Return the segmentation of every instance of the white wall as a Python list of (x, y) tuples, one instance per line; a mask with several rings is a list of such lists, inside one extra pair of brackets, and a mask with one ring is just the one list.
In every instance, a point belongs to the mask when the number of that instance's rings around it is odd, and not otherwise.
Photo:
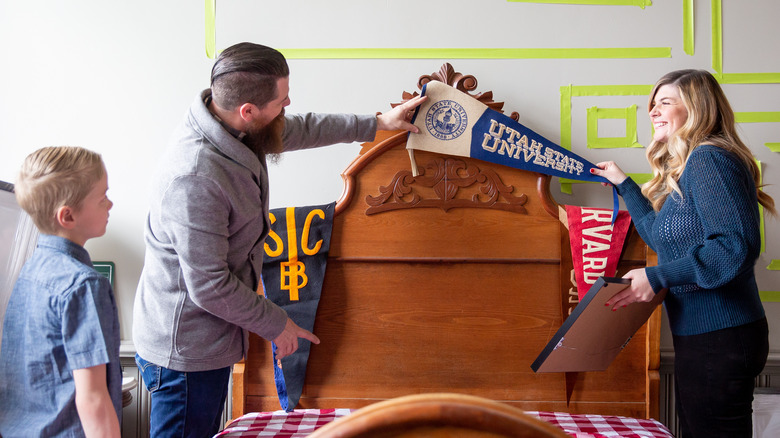
[[(626, 48), (670, 48), (671, 57), (600, 59), (291, 59), (291, 111), (349, 112), (370, 113), (389, 110), (389, 102), (400, 102), (402, 91), (414, 92), (419, 75), (434, 73), (446, 60), (458, 71), (478, 77), (478, 91), (492, 90), (508, 112), (519, 111), (521, 122), (553, 141), (561, 141), (561, 86), (623, 85), (650, 84), (666, 72), (680, 68), (703, 68), (712, 71), (711, 1), (695, 0), (695, 54), (689, 55), (683, 51), (683, 2), (657, 0), (644, 8), (631, 6), (565, 5), (469, 0), (352, 0), (290, 1), (232, 0), (217, 3), (217, 50), (244, 39), (281, 48)], [(143, 262), (143, 231), (149, 178), (169, 135), (199, 90), (207, 87), (212, 60), (205, 53), (204, 2), (188, 0), (116, 2), (92, 0), (57, 1), (0, 2), (0, 41), (4, 42), (0, 83), (4, 85), (0, 101), (0, 180), (12, 182), (24, 156), (44, 145), (63, 144), (86, 146), (103, 154), (109, 172), (110, 196), (114, 203), (107, 235), (86, 244), (94, 260), (114, 260), (123, 339), (130, 341), (132, 302)], [(780, 72), (780, 58), (774, 55), (780, 42), (780, 32), (772, 20), (780, 11), (773, 0), (756, 0), (747, 5), (736, 0), (723, 0), (723, 73)], [(272, 207), (330, 202), (338, 198), (343, 188), (339, 174), (357, 154), (358, 145), (340, 145), (315, 151), (291, 153), (271, 169)], [(642, 149), (589, 149), (585, 146), (586, 108), (638, 106), (638, 141), (646, 145), (651, 134), (644, 96), (597, 96), (572, 99), (572, 150), (593, 162), (614, 158), (627, 172), (649, 172)], [(780, 158), (763, 144), (780, 142), (780, 123), (741, 123), (742, 134), (762, 163), (768, 192), (780, 202)], [(780, 86), (776, 83), (724, 84), (736, 112), (780, 111)], [(767, 220), (767, 250), (756, 265), (761, 291), (780, 291), (780, 273), (764, 269), (773, 259), (780, 259), (780, 220)], [(609, 207), (611, 193), (597, 185), (575, 184), (573, 195), (560, 194), (555, 181), (554, 194), (560, 203)], [(780, 330), (780, 304), (767, 302), (773, 334)], [(600, 136), (620, 135), (621, 126), (605, 122)]]

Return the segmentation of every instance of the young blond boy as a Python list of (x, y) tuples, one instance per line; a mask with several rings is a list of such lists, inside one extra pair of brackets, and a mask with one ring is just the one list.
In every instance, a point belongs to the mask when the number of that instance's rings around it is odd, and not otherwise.
[(118, 317), (112, 289), (108, 280), (93, 269), (89, 255), (83, 247), (87, 240), (104, 235), (112, 203), (107, 197), (107, 176), (100, 154), (79, 147), (47, 147), (30, 154), (24, 162), (15, 187), (18, 204), (29, 214), (41, 233), (34, 253), (25, 264), (14, 287), (5, 316), (0, 362), (0, 435), (7, 437), (24, 436), (120, 436), (119, 422), (122, 405)]

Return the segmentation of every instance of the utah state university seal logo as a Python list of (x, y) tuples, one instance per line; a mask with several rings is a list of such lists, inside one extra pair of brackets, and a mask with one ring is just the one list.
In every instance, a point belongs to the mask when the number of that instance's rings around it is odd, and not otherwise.
[(457, 138), (465, 132), (467, 125), (467, 114), (463, 107), (458, 103), (452, 100), (441, 100), (432, 105), (429, 109), (426, 115), (426, 128), (434, 137), (440, 140), (452, 140)]

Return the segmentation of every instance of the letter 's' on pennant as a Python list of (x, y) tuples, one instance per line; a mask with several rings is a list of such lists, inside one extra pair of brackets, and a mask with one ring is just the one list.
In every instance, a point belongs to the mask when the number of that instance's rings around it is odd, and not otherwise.
[[(414, 150), (422, 150), (450, 155), (469, 157), (521, 169), (559, 177), (592, 182), (609, 182), (604, 178), (590, 174), (590, 169), (596, 166), (568, 150), (552, 142), (507, 116), (488, 107), (480, 102), (450, 86), (438, 81), (431, 81), (423, 86), (421, 94), (429, 97), (416, 111), (412, 121), (420, 130), (419, 134), (409, 133), (407, 144), (412, 165), (412, 174), (417, 177), (418, 171), (414, 156)], [(613, 207), (612, 222), (616, 218), (619, 205), (617, 191), (613, 186)]]

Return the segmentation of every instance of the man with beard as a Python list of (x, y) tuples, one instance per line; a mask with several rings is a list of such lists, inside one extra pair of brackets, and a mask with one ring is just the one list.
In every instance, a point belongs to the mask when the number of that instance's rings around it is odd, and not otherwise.
[(138, 352), (136, 362), (151, 397), (151, 436), (212, 436), (218, 431), (232, 365), (245, 357), (249, 331), (276, 343), (278, 360), (296, 351), (299, 337), (319, 344), (319, 338), (290, 321), (285, 311), (256, 293), (262, 269), (264, 240), (269, 231), (269, 190), (266, 159), (285, 151), (374, 139), (377, 130), (418, 129), (404, 120), (405, 113), (419, 105), (425, 98), (415, 98), (383, 115), (321, 114), (284, 115), (284, 109), (289, 103), (289, 70), (284, 56), (276, 50), (256, 44), (240, 43), (224, 50), (213, 65), (210, 88), (199, 93), (163, 156), (152, 184), (150, 209), (145, 229), (146, 257), (134, 304), (133, 339)]

